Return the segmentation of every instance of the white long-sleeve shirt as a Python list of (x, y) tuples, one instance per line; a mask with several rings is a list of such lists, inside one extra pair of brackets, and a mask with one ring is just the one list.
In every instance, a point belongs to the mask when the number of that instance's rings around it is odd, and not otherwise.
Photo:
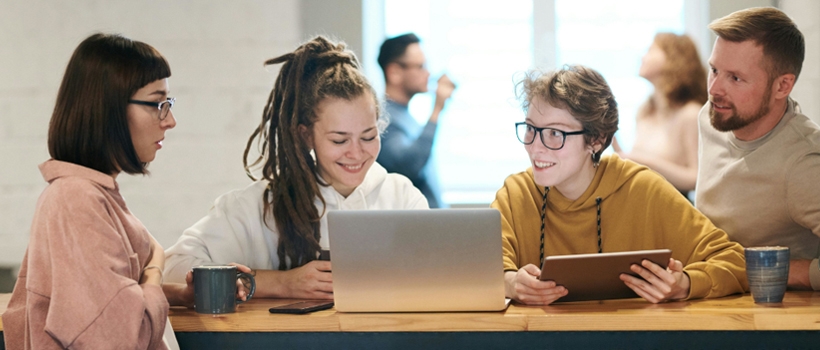
[[(273, 219), (270, 215), (267, 226), (264, 221), (264, 209), (263, 194), (269, 182), (262, 180), (254, 183), (243, 189), (231, 191), (217, 198), (209, 214), (184, 231), (176, 244), (166, 250), (166, 263), (164, 277), (166, 282), (184, 282), (185, 274), (194, 266), (209, 262), (222, 263), (236, 262), (254, 269), (278, 269), (279, 261), (277, 253), (278, 235)], [(326, 210), (322, 214), (322, 203), (317, 198), (314, 203), (322, 215), (320, 221), (320, 246), (327, 250), (329, 246), (326, 212), (330, 210), (375, 209), (428, 209), (427, 199), (412, 184), (406, 177), (396, 174), (389, 174), (378, 163), (374, 163), (368, 171), (363, 182), (346, 199), (330, 186), (320, 186), (320, 191), (326, 203)]]

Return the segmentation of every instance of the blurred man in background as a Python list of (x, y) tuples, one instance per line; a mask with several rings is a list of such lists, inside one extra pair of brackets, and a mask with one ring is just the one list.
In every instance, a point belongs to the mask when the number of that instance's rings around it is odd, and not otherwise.
[(399, 173), (408, 177), (412, 182), (426, 197), (431, 208), (442, 207), (438, 185), (438, 180), (430, 160), (439, 116), (455, 86), (445, 74), (439, 78), (433, 111), (425, 125), (420, 125), (409, 112), (408, 105), (415, 94), (426, 92), (430, 74), (426, 67), (426, 60), (419, 44), (420, 40), (416, 35), (409, 33), (386, 40), (381, 46), (378, 62), (384, 72), (385, 82), (385, 111), (389, 118), (390, 123), (382, 137), (382, 148), (377, 160), (389, 172)]

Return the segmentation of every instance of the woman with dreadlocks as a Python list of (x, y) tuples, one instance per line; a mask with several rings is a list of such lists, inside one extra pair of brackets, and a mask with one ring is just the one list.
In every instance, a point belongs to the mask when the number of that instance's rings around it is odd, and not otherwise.
[[(318, 260), (320, 251), (329, 247), (326, 216), (327, 210), (362, 209), (427, 209), (426, 198), (404, 176), (388, 173), (375, 161), (380, 150), (380, 134), (386, 123), (379, 118), (379, 104), (373, 89), (360, 69), (357, 59), (343, 44), (317, 37), (292, 52), (267, 61), (266, 65), (283, 63), (265, 108), (261, 122), (248, 141), (243, 160), (248, 174), (255, 182), (243, 189), (232, 191), (218, 198), (208, 215), (186, 230), (175, 245), (167, 250), (166, 280), (184, 281), (186, 274), (193, 266), (211, 262), (244, 264), (255, 270), (258, 297), (332, 299), (331, 262)], [(259, 157), (249, 162), (249, 155), (254, 145), (259, 145)], [(261, 164), (262, 178), (257, 180), (250, 171)]]

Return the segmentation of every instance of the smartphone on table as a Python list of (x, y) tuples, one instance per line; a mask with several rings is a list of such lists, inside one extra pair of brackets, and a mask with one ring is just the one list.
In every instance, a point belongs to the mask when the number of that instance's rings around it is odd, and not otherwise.
[(272, 313), (303, 314), (332, 308), (334, 305), (334, 301), (320, 300), (306, 300), (308, 301), (303, 301), (270, 308), (268, 312)]

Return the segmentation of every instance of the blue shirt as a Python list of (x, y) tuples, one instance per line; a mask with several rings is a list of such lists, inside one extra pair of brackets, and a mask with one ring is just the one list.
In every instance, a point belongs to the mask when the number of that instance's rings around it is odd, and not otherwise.
[(429, 122), (423, 126), (419, 125), (409, 112), (408, 107), (387, 99), (385, 105), (385, 110), (390, 122), (381, 140), (382, 148), (377, 160), (387, 171), (401, 174), (409, 178), (415, 187), (419, 189), (428, 200), (430, 208), (437, 208), (442, 206), (439, 197), (438, 181), (431, 163), (429, 162), (437, 126), (437, 122)]

